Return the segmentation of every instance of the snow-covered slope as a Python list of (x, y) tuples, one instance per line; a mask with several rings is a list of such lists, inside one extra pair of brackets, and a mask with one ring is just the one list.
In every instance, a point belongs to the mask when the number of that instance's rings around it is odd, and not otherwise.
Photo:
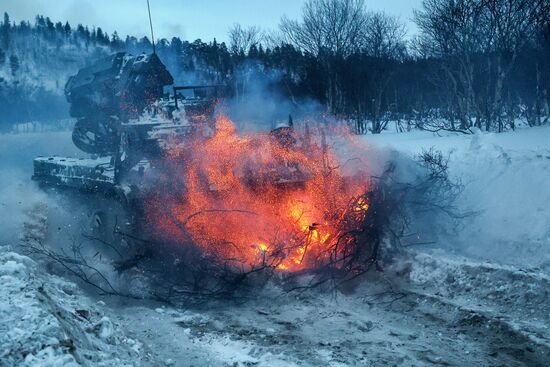
[(478, 133), (473, 135), (447, 134), (440, 136), (426, 132), (414, 132), (406, 134), (385, 134), (365, 137), (367, 143), (383, 146), (390, 146), (400, 151), (415, 154), (431, 147), (447, 152), (450, 158), (449, 165), (451, 174), (464, 183), (464, 190), (457, 203), (463, 213), (474, 212), (462, 221), (457, 235), (448, 236), (445, 243), (439, 243), (438, 246), (445, 246), (460, 253), (491, 260), (528, 267), (543, 266), (550, 269), (550, 127), (539, 127), (498, 134), (490, 133)]

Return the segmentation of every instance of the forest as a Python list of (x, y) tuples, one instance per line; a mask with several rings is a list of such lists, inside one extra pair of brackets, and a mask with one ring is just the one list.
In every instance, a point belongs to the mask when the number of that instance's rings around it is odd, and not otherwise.
[[(177, 37), (156, 40), (156, 51), (179, 84), (200, 83), (225, 84), (236, 101), (245, 99), (258, 84), (295, 106), (302, 106), (304, 101), (314, 101), (319, 112), (333, 115), (350, 122), (356, 134), (379, 133), (390, 127), (402, 131), (418, 128), (434, 131), (449, 130), (468, 133), (476, 129), (498, 132), (516, 128), (518, 124), (533, 126), (547, 124), (550, 119), (550, 2), (542, 0), (425, 0), (413, 15), (419, 33), (409, 35), (403, 19), (381, 12), (370, 11), (365, 0), (310, 0), (305, 3), (300, 19), (281, 18), (277, 30), (267, 31), (257, 26), (235, 25), (228, 30), (227, 43), (214, 40), (183, 40)], [(14, 124), (38, 121), (55, 125), (59, 121), (68, 118), (68, 107), (63, 92), (65, 81), (81, 67), (113, 52), (124, 51), (132, 53), (152, 52), (150, 38), (122, 37), (115, 31), (111, 34), (98, 27), (75, 25), (38, 15), (33, 23), (25, 21), (15, 24), (6, 12), (0, 25), (0, 131), (10, 131)]]

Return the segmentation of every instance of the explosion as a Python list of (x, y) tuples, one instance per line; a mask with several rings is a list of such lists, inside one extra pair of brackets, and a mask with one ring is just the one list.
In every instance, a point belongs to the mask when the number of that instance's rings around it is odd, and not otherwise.
[(328, 144), (322, 129), (311, 132), (307, 125), (300, 132), (291, 127), (278, 128), (270, 133), (255, 133), (239, 134), (231, 120), (224, 116), (218, 116), (210, 132), (199, 131), (169, 149), (163, 163), (166, 167), (164, 176), (160, 178), (162, 190), (156, 191), (146, 203), (145, 212), (148, 224), (161, 237), (173, 243), (190, 244), (198, 247), (205, 255), (232, 266), (251, 267), (265, 266), (286, 271), (296, 271), (331, 264), (342, 267), (358, 244), (357, 234), (364, 228), (369, 205), (368, 195), (369, 189), (367, 170), (354, 169), (354, 174), (345, 176), (343, 167), (346, 163), (339, 159), (334, 149)]

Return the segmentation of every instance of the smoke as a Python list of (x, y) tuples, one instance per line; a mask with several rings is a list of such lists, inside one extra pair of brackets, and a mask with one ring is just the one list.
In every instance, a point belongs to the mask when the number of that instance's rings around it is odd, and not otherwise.
[(528, 267), (541, 266), (548, 268), (550, 264), (550, 257), (547, 250), (550, 243), (550, 192), (547, 188), (550, 175), (550, 167), (547, 147), (548, 135), (542, 130), (525, 130), (510, 134), (476, 134), (469, 139), (469, 143), (458, 149), (452, 163), (453, 173), (464, 178), (465, 187), (459, 201), (460, 206), (473, 214), (463, 219), (463, 227), (458, 236), (448, 238), (448, 245), (466, 255), (500, 262)]
[(34, 205), (41, 202), (47, 202), (47, 196), (31, 179), (33, 168), (33, 158), (40, 155), (54, 154), (54, 150), (58, 154), (76, 155), (76, 149), (72, 145), (69, 133), (65, 132), (58, 133), (36, 134), (0, 134), (0, 158), (3, 162), (0, 166), (0, 209), (2, 213), (0, 225), (0, 244), (16, 245), (23, 231), (23, 225)]
[(32, 210), (33, 203), (39, 202), (45, 200), (45, 195), (36, 190), (33, 186), (28, 185), (28, 178), (20, 170), (14, 169), (2, 169), (0, 179), (0, 210), (2, 213), (2, 221), (0, 225), (0, 245), (15, 245), (19, 239), (27, 213)]
[(293, 97), (291, 90), (285, 90), (285, 73), (277, 69), (267, 67), (261, 63), (248, 60), (239, 65), (236, 69), (232, 78), (230, 87), (233, 91), (233, 96), (225, 101), (220, 105), (219, 112), (226, 114), (235, 122), (239, 132), (268, 131), (276, 127), (278, 123), (288, 122), (290, 115), (295, 123), (309, 119), (317, 122), (324, 111), (322, 105), (313, 99)]
[(0, 245), (16, 248), (25, 253), (29, 250), (25, 246), (24, 237), (31, 235), (41, 239), (48, 249), (57, 253), (71, 254), (73, 245), (82, 245), (82, 254), (114, 283), (119, 283), (119, 279), (114, 273), (109, 256), (102, 256), (109, 251), (99, 243), (86, 241), (82, 234), (90, 230), (90, 213), (86, 204), (89, 197), (72, 194), (67, 190), (43, 190), (31, 179), (33, 172), (33, 159), (38, 156), (57, 155), (79, 157), (84, 156), (72, 143), (70, 131), (58, 132), (15, 134), (0, 134), (0, 188)]

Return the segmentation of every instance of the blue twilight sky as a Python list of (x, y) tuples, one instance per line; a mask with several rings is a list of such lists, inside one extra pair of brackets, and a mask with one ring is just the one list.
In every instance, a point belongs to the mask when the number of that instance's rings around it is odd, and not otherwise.
[[(200, 38), (208, 42), (215, 37), (220, 41), (225, 41), (228, 29), (235, 23), (246, 25), (256, 25), (266, 29), (275, 29), (282, 15), (286, 15), (291, 18), (299, 18), (304, 0), (150, 0), (156, 38), (177, 36), (190, 40)], [(121, 37), (127, 34), (138, 36), (149, 35), (146, 0), (0, 0), (0, 12), (7, 11), (13, 21), (33, 20), (36, 14), (48, 15), (54, 22), (67, 20), (73, 25), (80, 23), (90, 26), (99, 26), (110, 34), (116, 29)], [(411, 20), (413, 8), (420, 6), (422, 0), (366, 0), (368, 8), (372, 10), (383, 10), (391, 14), (398, 15), (407, 25), (410, 33), (415, 33), (415, 27)]]

